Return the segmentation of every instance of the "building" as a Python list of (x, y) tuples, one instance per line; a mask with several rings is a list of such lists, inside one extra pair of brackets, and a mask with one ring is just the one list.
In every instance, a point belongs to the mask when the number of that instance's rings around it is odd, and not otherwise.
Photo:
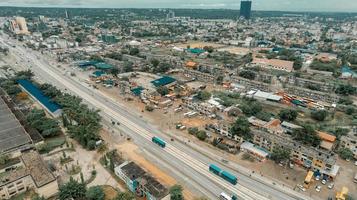
[(256, 58), (255, 58), (253, 58), (252, 64), (257, 65), (264, 68), (283, 71), (290, 72), (294, 71), (293, 70), (293, 66), (294, 62), (290, 61), (275, 59)]
[(114, 171), (117, 176), (125, 182), (129, 190), (139, 196), (144, 197), (149, 200), (169, 200), (170, 196), (168, 193), (168, 189), (151, 176), (145, 172), (142, 168), (133, 162), (126, 161), (115, 167)]
[(32, 141), (30, 137), (23, 127), (20, 123), (2, 98), (0, 98), (0, 151), (0, 155), (6, 154), (12, 157), (17, 157), (21, 155), (21, 151), (32, 147)]
[(353, 152), (355, 160), (356, 158), (357, 160), (357, 132), (354, 133), (352, 130), (348, 135), (342, 136), (341, 135), (341, 139), (340, 143), (339, 148), (342, 149), (346, 148), (351, 150)]
[(2, 173), (0, 179), (0, 199), (10, 199), (17, 194), (24, 192), (30, 189), (34, 189), (35, 192), (41, 196), (48, 198), (53, 196), (58, 193), (58, 184), (56, 178), (47, 167), (38, 152), (30, 150), (22, 153), (22, 154), (15, 164), (10, 166), (5, 169), (1, 169)]
[(241, 151), (245, 151), (251, 154), (252, 154), (258, 158), (259, 158), (259, 160), (263, 161), (269, 156), (269, 152), (268, 152), (264, 149), (249, 142), (245, 142), (240, 145), (240, 147)]
[(337, 143), (336, 142), (336, 136), (329, 134), (325, 132), (320, 131), (316, 131), (318, 135), (321, 139), (320, 147), (329, 151), (332, 151), (335, 147)]
[(191, 98), (185, 98), (181, 101), (183, 102), (183, 106), (200, 113), (200, 114), (207, 115), (207, 116), (215, 114), (218, 109), (217, 108), (217, 107), (211, 104), (206, 102), (202, 102), (196, 101), (192, 98), (194, 97), (189, 97)]
[(249, 0), (243, 0), (241, 1), (240, 10), (240, 17), (242, 17), (248, 20), (248, 18), (249, 20), (251, 16), (251, 12), (252, 2)]
[(302, 128), (304, 128), (298, 125), (296, 125), (286, 121), (283, 121), (281, 124), (282, 127), (285, 133), (289, 133), (288, 134), (293, 132), (294, 130)]
[(43, 92), (38, 88), (32, 82), (28, 80), (23, 79), (17, 81), (21, 88), (29, 94), (33, 99), (37, 100), (46, 111), (52, 115), (52, 116), (57, 117), (61, 116), (62, 112), (61, 106), (51, 100), (49, 97), (45, 96)]
[(16, 18), (9, 21), (9, 25), (10, 31), (11, 31), (16, 34), (29, 34), (29, 32), (27, 26), (26, 19), (23, 17), (14, 17)]

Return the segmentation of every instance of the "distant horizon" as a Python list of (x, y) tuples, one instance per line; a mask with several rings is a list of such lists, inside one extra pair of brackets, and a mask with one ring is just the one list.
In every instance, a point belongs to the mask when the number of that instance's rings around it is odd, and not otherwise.
[[(0, 5), (2, 7), (19, 7), (62, 8), (108, 8), (127, 9), (131, 8), (144, 9), (221, 9), (240, 10), (240, 0), (129, 0), (61, 0), (1, 0)], [(293, 12), (321, 12), (344, 13), (357, 13), (357, 0), (252, 0), (252, 10), (257, 11), (270, 11)]]
[[(9, 8), (49, 8), (70, 9), (162, 9), (166, 10), (164, 9), (170, 10), (168, 9), (179, 10), (235, 10), (239, 11), (241, 9), (233, 8), (184, 8), (164, 7), (96, 7), (72, 6), (65, 6), (67, 5), (60, 6), (40, 6), (38, 5), (34, 6), (18, 5), (14, 6), (8, 5), (1, 5), (0, 3), (0, 8), (8, 7)], [(252, 12), (256, 11), (261, 12), (277, 12), (298, 13), (346, 13), (357, 14), (357, 11), (313, 11), (315, 10), (310, 11), (306, 11), (286, 10), (270, 10), (256, 9), (252, 9)]]

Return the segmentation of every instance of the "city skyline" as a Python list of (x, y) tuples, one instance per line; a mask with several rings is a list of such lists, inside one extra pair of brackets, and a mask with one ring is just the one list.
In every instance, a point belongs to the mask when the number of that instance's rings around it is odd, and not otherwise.
[[(55, 2), (51, 0), (5, 0), (0, 3), (0, 6), (14, 6), (53, 7), (61, 7), (102, 8), (173, 8), (184, 9), (190, 8), (213, 9), (239, 9), (240, 5), (240, 0), (201, 0), (197, 1), (187, 0), (183, 1), (177, 0), (137, 0), (129, 2), (122, 0), (59, 0)], [(299, 1), (291, 0), (254, 0), (252, 3), (252, 10), (291, 11), (307, 11), (336, 12), (357, 12), (357, 2), (351, 2), (351, 0), (312, 0), (314, 1), (304, 0)]]

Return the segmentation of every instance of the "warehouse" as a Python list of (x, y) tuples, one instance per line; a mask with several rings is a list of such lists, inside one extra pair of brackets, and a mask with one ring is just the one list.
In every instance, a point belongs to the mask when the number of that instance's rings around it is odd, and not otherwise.
[(153, 81), (150, 82), (156, 87), (158, 87), (172, 85), (176, 82), (176, 79), (173, 78), (168, 76), (164, 76), (161, 78), (157, 79)]
[(33, 83), (27, 80), (23, 79), (22, 80), (18, 80), (18, 82), (21, 88), (25, 91), (33, 98), (37, 100), (52, 116), (57, 117), (61, 116), (62, 112), (62, 110), (60, 106), (52, 101), (49, 97), (45, 96), (41, 90), (36, 87)]

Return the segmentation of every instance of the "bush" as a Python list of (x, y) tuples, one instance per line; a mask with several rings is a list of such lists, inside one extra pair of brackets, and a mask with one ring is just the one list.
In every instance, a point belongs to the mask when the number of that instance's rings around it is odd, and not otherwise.
[(339, 153), (340, 157), (346, 160), (348, 159), (352, 159), (354, 155), (352, 151), (351, 150), (347, 148), (344, 148), (340, 150)]
[(316, 120), (319, 121), (324, 121), (326, 118), (328, 114), (329, 113), (325, 110), (318, 110), (316, 111), (312, 111), (311, 113), (311, 117)]
[(199, 140), (204, 141), (207, 137), (207, 133), (205, 131), (201, 130), (199, 131), (198, 131), (196, 136)]
[(154, 109), (152, 106), (148, 105), (146, 105), (145, 108), (146, 111), (152, 112)]
[(285, 110), (281, 110), (279, 114), (280, 120), (283, 121), (294, 121), (298, 115), (298, 112), (295, 110), (287, 109), (283, 109)]
[(198, 132), (199, 131), (197, 127), (192, 127), (188, 128), (188, 133), (192, 135), (196, 135)]
[(212, 94), (207, 91), (199, 91), (197, 94), (196, 98), (202, 101), (206, 101), (206, 100), (210, 99), (211, 95)]
[(94, 186), (89, 188), (88, 189), (86, 193), (86, 195), (85, 195), (87, 200), (104, 200), (105, 198), (105, 194), (102, 188), (103, 187), (98, 186)]

